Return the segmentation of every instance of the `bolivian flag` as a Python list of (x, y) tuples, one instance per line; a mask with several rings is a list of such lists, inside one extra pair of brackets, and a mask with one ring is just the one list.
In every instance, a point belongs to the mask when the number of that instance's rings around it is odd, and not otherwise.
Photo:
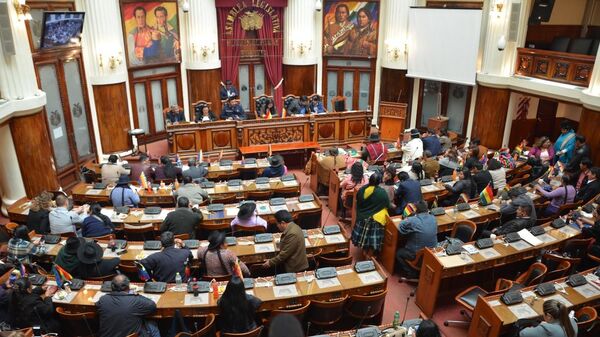
[(484, 190), (480, 193), (480, 203), (485, 206), (491, 203), (493, 199), (493, 190), (489, 184), (488, 184)]
[(64, 269), (58, 265), (54, 263), (52, 270), (55, 276), (55, 280), (58, 286), (61, 287), (66, 282), (70, 282), (73, 278), (71, 274), (69, 273)]

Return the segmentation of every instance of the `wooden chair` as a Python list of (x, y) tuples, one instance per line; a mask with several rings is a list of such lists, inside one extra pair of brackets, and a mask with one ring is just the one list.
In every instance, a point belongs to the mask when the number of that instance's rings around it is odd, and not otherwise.
[(387, 294), (387, 289), (382, 292), (377, 294), (371, 295), (351, 295), (346, 304), (345, 309), (345, 313), (356, 320), (364, 321), (376, 317), (382, 311), (385, 298)]
[(98, 320), (95, 312), (71, 312), (62, 307), (55, 307), (61, 322), (61, 327), (66, 336), (94, 336), (96, 331), (98, 330)]
[(14, 222), (9, 222), (4, 225), (4, 227), (5, 229), (10, 238), (12, 238), (14, 233), (14, 232), (19, 225), (20, 224), (18, 224)]
[(308, 229), (321, 228), (322, 208), (321, 207), (313, 209), (299, 212), (296, 222), (302, 229)]
[(113, 279), (118, 274), (112, 274), (108, 275), (95, 277), (87, 277), (86, 280), (93, 281), (109, 281)]
[[(204, 106), (208, 106), (209, 110), (214, 112), (212, 109), (212, 102), (205, 101), (203, 100), (199, 100), (199, 101), (192, 103), (192, 110), (190, 113), (190, 121), (194, 121), (196, 117), (196, 111), (200, 112), (201, 114), (202, 109)], [(218, 116), (215, 113), (215, 118), (216, 116), (218, 120)]]
[(245, 333), (226, 333), (222, 332), (220, 336), (223, 337), (259, 337), (264, 326), (260, 326), (255, 329)]
[(207, 337), (214, 336), (216, 335), (215, 330), (215, 315), (211, 313), (206, 316), (204, 326), (199, 330), (193, 333), (189, 333), (183, 332), (179, 333), (174, 337)]
[(235, 203), (237, 199), (235, 192), (230, 194), (223, 194), (216, 196), (212, 197), (211, 201), (209, 202), (212, 204), (219, 204), (217, 203), (228, 204)]
[(353, 256), (349, 255), (345, 257), (331, 257), (320, 255), (319, 257), (318, 255), (319, 266), (322, 267), (335, 267), (344, 266), (352, 264), (353, 260)]
[(467, 220), (458, 220), (454, 225), (450, 237), (459, 239), (464, 242), (468, 242), (472, 241), (475, 234), (477, 230), (477, 225), (473, 221)]
[(209, 276), (205, 275), (201, 276), (201, 280), (210, 282), (211, 281), (214, 279), (215, 281), (220, 282), (227, 282), (231, 280), (232, 275), (227, 274), (229, 275), (217, 275)]
[(268, 319), (263, 319), (263, 325), (268, 325), (276, 316), (284, 314), (288, 314), (294, 316), (300, 322), (301, 326), (304, 326), (304, 319), (307, 312), (312, 301), (308, 300), (303, 303), (299, 307), (292, 309), (286, 309), (284, 308), (280, 309), (272, 310)]
[(332, 108), (333, 112), (340, 112), (347, 111), (346, 106), (346, 97), (344, 96), (336, 96), (331, 99)]
[[(254, 112), (256, 113), (257, 119), (264, 105), (265, 106), (269, 100), (273, 101), (274, 102), (273, 96), (264, 95), (253, 97), (254, 105)], [(271, 116), (274, 117), (279, 117), (277, 116)]]
[(581, 205), (582, 203), (582, 201), (577, 201), (579, 202), (566, 204), (560, 206), (559, 209), (559, 215), (562, 216), (567, 215), (570, 211), (575, 209)]
[(296, 187), (285, 187), (287, 188), (282, 188), (274, 191), (273, 196), (274, 198), (278, 197), (285, 198), (297, 197), (300, 193), (298, 188)]
[(153, 240), (155, 236), (154, 233), (154, 228), (153, 224), (141, 225), (131, 225), (125, 224), (123, 228), (124, 228), (124, 232), (125, 238), (129, 241), (140, 241)]
[(273, 194), (273, 191), (269, 190), (261, 191), (262, 190), (258, 190), (256, 191), (249, 191), (248, 190), (246, 199), (249, 200), (269, 200)]
[(236, 225), (235, 224), (232, 228), (232, 235), (236, 237), (252, 236), (257, 234), (260, 233), (264, 233), (267, 229), (263, 226), (257, 226), (247, 227)]
[[(420, 274), (421, 267), (425, 249), (420, 249), (416, 254), (414, 259), (410, 261), (407, 261), (407, 264), (419, 274)], [(405, 282), (414, 284), (418, 284), (419, 279), (417, 278), (412, 278), (400, 277), (399, 282)]]
[(293, 101), (301, 99), (300, 98), (300, 97), (296, 95), (290, 94), (287, 95), (282, 97), (283, 104), (283, 108), (285, 108), (289, 116), (289, 107), (292, 103)]
[(126, 275), (131, 281), (136, 282), (140, 282), (143, 281), (139, 278), (138, 273), (138, 268), (131, 262), (129, 262), (121, 261), (118, 266), (118, 270), (122, 273)]
[(577, 321), (578, 331), (582, 332), (588, 330), (595, 322), (598, 318), (597, 310), (590, 306), (586, 306), (579, 309), (575, 312), (575, 317)]
[(548, 269), (545, 279), (545, 281), (549, 281), (557, 279), (565, 276), (569, 274), (573, 267), (573, 266), (569, 258), (567, 258), (553, 254), (552, 252), (546, 252), (542, 258), (542, 262)]
[(25, 328), (17, 330), (9, 331), (0, 331), (0, 337), (33, 337), (33, 330), (30, 326), (30, 328)]
[(257, 178), (258, 176), (258, 169), (252, 167), (248, 168), (244, 167), (239, 167), (238, 170), (239, 174), (239, 178), (243, 180), (252, 180)]
[(319, 249), (310, 254), (307, 254), (307, 258), (309, 265), (308, 269), (306, 270), (314, 270), (318, 268), (319, 268), (319, 257), (322, 253), (322, 249)]
[(345, 297), (328, 301), (322, 301), (312, 300), (309, 309), (307, 316), (308, 316), (308, 320), (311, 324), (316, 326), (321, 329), (329, 327), (339, 322), (343, 316), (344, 312), (344, 307), (348, 296), (346, 295)]
[[(543, 263), (537, 262), (532, 264), (526, 272), (518, 276), (514, 281), (514, 283), (521, 285), (524, 287), (526, 287), (539, 284), (546, 274), (548, 269)], [(497, 282), (503, 282), (510, 281), (503, 278), (499, 278)]]
[(511, 280), (505, 280), (501, 282), (497, 282), (495, 289), (491, 293), (478, 286), (472, 286), (461, 292), (455, 296), (455, 301), (462, 307), (460, 311), (461, 315), (467, 319), (463, 321), (453, 320), (448, 320), (444, 321), (444, 326), (448, 326), (452, 325), (469, 326), (471, 322), (472, 318), (471, 316), (479, 297), (483, 297), (496, 295), (500, 295), (508, 291), (514, 284)]
[(217, 180), (222, 181), (228, 181), (234, 179), (238, 179), (240, 176), (240, 172), (236, 170), (236, 171), (229, 172), (225, 172), (218, 175)]
[(185, 234), (180, 234), (174, 235), (174, 239), (189, 240), (191, 237), (189, 233), (183, 233)]
[(102, 236), (96, 237), (88, 237), (88, 239), (90, 239), (98, 241), (107, 241), (114, 240), (116, 237), (113, 233)]

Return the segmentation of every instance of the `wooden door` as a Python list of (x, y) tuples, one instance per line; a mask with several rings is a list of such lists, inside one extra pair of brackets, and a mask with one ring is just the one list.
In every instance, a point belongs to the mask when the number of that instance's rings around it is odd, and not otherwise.
[[(534, 132), (534, 138), (544, 136), (548, 136), (552, 139), (558, 138), (558, 133), (555, 133), (556, 113), (557, 113), (558, 102), (548, 100), (540, 99), (539, 102), (536, 119), (537, 120)], [(560, 130), (556, 130), (556, 131), (560, 132)], [(531, 138), (530, 141), (534, 141)]]

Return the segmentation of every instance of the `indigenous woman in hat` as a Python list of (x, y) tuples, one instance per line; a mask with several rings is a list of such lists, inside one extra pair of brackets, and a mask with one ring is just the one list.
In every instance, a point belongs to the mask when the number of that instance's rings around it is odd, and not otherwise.
[(77, 251), (77, 257), (80, 263), (79, 267), (81, 276), (81, 278), (86, 279), (92, 277), (101, 277), (116, 274), (116, 269), (120, 262), (120, 258), (103, 259), (103, 249), (95, 242), (91, 241), (80, 244), (80, 245)]
[[(218, 231), (214, 231), (209, 234), (208, 239), (209, 243), (208, 247), (199, 247), (197, 255), (200, 261), (202, 274), (206, 276), (218, 276), (233, 275), (233, 266), (238, 260), (237, 256), (231, 251), (227, 249), (227, 245), (225, 241), (225, 233)], [(240, 261), (239, 264), (241, 270), (244, 276), (249, 276), (250, 274), (249, 270), (245, 264)]]
[(133, 191), (129, 185), (129, 176), (125, 175), (121, 175), (115, 188), (111, 191), (110, 196), (111, 202), (114, 207), (121, 207), (125, 206), (132, 207), (137, 207), (140, 201), (139, 195), (134, 191)]
[(370, 163), (374, 163), (380, 161), (385, 161), (387, 158), (387, 147), (381, 142), (379, 133), (371, 133), (368, 138), (368, 142), (363, 149), (363, 156), (365, 156)]
[(418, 129), (412, 129), (410, 135), (411, 133), (411, 140), (406, 143), (402, 148), (403, 155), (402, 160), (403, 164), (406, 165), (419, 158), (423, 156), (423, 143), (420, 138), (420, 134)]
[(263, 226), (266, 230), (267, 226), (267, 221), (258, 216), (256, 209), (256, 204), (253, 202), (247, 202), (242, 204), (239, 208), (238, 214), (231, 223), (232, 229), (234, 226), (243, 227), (248, 227)]
[(270, 178), (275, 177), (279, 177), (283, 176), (286, 172), (287, 170), (285, 167), (283, 158), (279, 155), (276, 155), (269, 157), (269, 161), (270, 167), (266, 168), (263, 172), (261, 176), (264, 177), (268, 177)]
[(79, 248), (85, 241), (83, 238), (71, 237), (67, 239), (65, 246), (61, 248), (57, 255), (55, 259), (55, 263), (64, 269), (68, 272), (74, 277), (80, 277), (79, 272), (80, 261), (77, 256), (77, 252)]

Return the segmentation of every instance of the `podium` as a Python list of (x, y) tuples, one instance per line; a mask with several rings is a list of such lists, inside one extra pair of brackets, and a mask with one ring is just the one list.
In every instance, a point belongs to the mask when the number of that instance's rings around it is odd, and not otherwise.
[(427, 119), (429, 120), (428, 121), (427, 126), (429, 129), (437, 130), (448, 127), (449, 117), (443, 116), (436, 117), (438, 116)]
[(407, 104), (405, 103), (387, 102), (381, 101), (379, 107), (379, 120), (380, 136), (383, 141), (396, 141), (401, 135), (405, 129)]

